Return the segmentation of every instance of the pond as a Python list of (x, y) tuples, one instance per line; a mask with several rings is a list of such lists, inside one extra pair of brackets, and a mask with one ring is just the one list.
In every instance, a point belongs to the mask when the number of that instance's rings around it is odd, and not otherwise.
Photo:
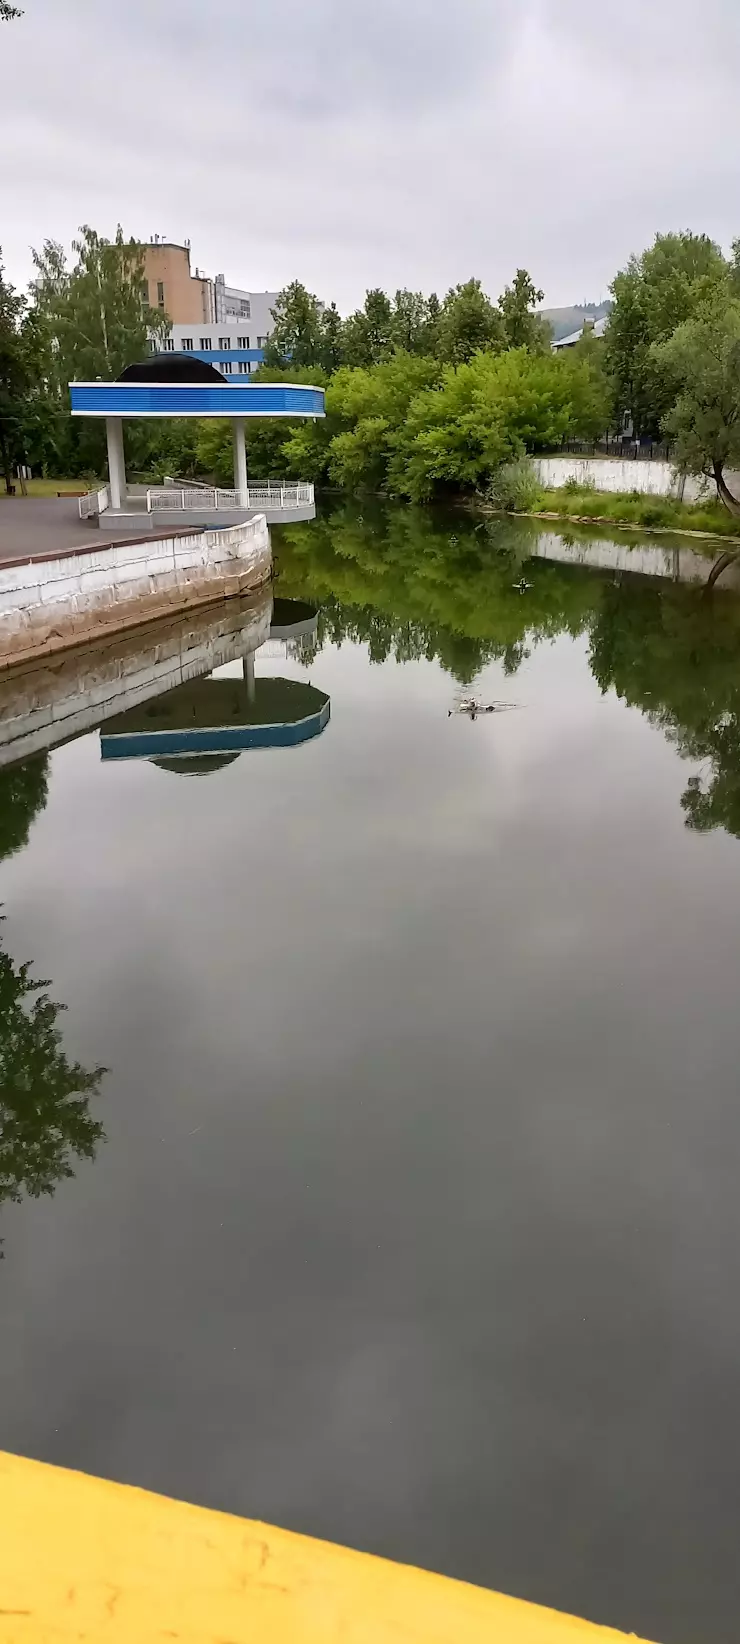
[(87, 663), (85, 701), (72, 658), (40, 692), (0, 684), (0, 902), (0, 1331), (0, 1446), (432, 1568), (673, 1644), (728, 1644), (740, 1599), (740, 1429), (738, 1425), (740, 1174), (740, 601), (719, 583), (712, 595), (644, 542), (636, 576), (594, 539), (593, 555), (536, 525), (367, 507), (333, 507), (314, 523), (276, 533), (279, 606), (208, 614)]

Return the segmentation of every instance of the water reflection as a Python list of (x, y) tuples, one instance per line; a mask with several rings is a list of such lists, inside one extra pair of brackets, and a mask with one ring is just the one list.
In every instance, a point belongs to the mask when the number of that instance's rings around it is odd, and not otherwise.
[(315, 638), (304, 654), (309, 662), (326, 645), (348, 639), (366, 644), (370, 661), (436, 659), (462, 687), (470, 687), (486, 664), (498, 660), (512, 677), (537, 645), (563, 634), (588, 638), (591, 670), (603, 692), (612, 691), (663, 729), (685, 758), (703, 763), (703, 772), (690, 776), (682, 800), (688, 827), (700, 830), (722, 827), (740, 837), (740, 684), (736, 665), (740, 638), (740, 602), (731, 590), (709, 596), (697, 583), (703, 567), (705, 584), (710, 565), (692, 549), (616, 544), (595, 538), (591, 555), (583, 543), (543, 529), (537, 522), (434, 515), (420, 510), (341, 507), (308, 528), (299, 525), (280, 532), (281, 588), (317, 601), (321, 607)]
[[(38, 1201), (28, 1191), (76, 1162), (74, 1125), (63, 1157), (46, 1158), (68, 1119), (53, 1108), (40, 1151), (14, 1079), (7, 1137), (26, 1139), (5, 1173), (25, 1202), (9, 1211), (0, 1329), (0, 1445), (474, 1580), (672, 1644), (727, 1644), (736, 1629), (739, 1442), (733, 1417), (740, 1346), (735, 1257), (739, 1241), (736, 971), (740, 965), (740, 851), (719, 832), (701, 839), (684, 828), (679, 799), (698, 765), (682, 766), (674, 750), (706, 760), (700, 790), (713, 821), (736, 827), (736, 597), (542, 559), (533, 527), (388, 512), (372, 528), (367, 507), (281, 539), (278, 593), (311, 606), (302, 635), (271, 615), (255, 672), (319, 686), (332, 699), (332, 730), (301, 752), (246, 754), (201, 782), (179, 781), (203, 768), (176, 756), (103, 764), (97, 735), (75, 740), (49, 757), (49, 802), (1, 871), (10, 957), (5, 1063), (39, 994), (19, 993), (20, 961), (29, 953), (71, 1011), (58, 1057), (110, 1063), (104, 1112), (77, 1076), (82, 1121), (104, 1117), (108, 1144), (65, 1190)], [(198, 647), (170, 635), (118, 678), (139, 713), (152, 677), (193, 665)], [(176, 682), (209, 702), (216, 685), (249, 703), (244, 649), (211, 681), (208, 665)], [(28, 734), (71, 719), (52, 681)], [(458, 697), (518, 708), (472, 722), (446, 715)], [(12, 785), (17, 817), (6, 837), (21, 842), (35, 811)], [(368, 655), (440, 661), (369, 666)], [(95, 679), (119, 689), (101, 654)], [(204, 636), (201, 662), (223, 653)], [(83, 677), (69, 699), (82, 713)]]
[(100, 1094), (100, 1084), (106, 1069), (100, 1066), (87, 1069), (66, 1055), (58, 1019), (66, 1007), (53, 1001), (46, 990), (50, 983), (32, 977), (29, 963), (15, 965), (0, 944), (0, 1202), (19, 1202), (25, 1194), (35, 1198), (53, 1193), (61, 1181), (74, 1175), (73, 1160), (92, 1159), (100, 1142), (104, 1139), (103, 1125), (90, 1113), (91, 1100)]
[(46, 754), (16, 766), (0, 770), (0, 861), (24, 848), (28, 842), (31, 825), (46, 804), (48, 789), (48, 762)]

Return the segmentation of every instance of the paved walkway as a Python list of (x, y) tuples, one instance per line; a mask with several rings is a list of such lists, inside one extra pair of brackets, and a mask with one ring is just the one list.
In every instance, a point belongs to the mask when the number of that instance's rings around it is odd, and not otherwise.
[(0, 494), (0, 561), (51, 553), (81, 546), (103, 547), (112, 540), (131, 537), (131, 523), (117, 530), (101, 532), (95, 524), (80, 520), (77, 498), (9, 498)]

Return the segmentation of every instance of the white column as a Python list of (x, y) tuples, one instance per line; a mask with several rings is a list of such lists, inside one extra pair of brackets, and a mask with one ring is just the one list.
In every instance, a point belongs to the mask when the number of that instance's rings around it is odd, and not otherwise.
[(125, 505), (127, 493), (122, 423), (120, 418), (108, 417), (106, 421), (111, 508), (118, 511)]
[(244, 506), (248, 506), (248, 478), (245, 436), (245, 424), (243, 418), (233, 417), (232, 422), (234, 454), (234, 486), (239, 495), (239, 501)]
[(250, 652), (243, 656), (243, 676), (246, 683), (247, 702), (254, 703), (256, 695), (254, 653)]

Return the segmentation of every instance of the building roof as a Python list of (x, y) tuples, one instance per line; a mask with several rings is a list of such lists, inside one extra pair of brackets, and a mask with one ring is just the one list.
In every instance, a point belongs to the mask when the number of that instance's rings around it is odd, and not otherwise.
[(553, 350), (557, 350), (575, 346), (582, 338), (586, 334), (590, 332), (595, 338), (603, 338), (606, 331), (609, 316), (603, 316), (595, 321), (593, 325), (586, 323), (576, 331), (563, 338), (553, 342), (551, 346)]
[(155, 352), (144, 360), (128, 365), (116, 381), (141, 384), (152, 383), (158, 384), (165, 383), (187, 384), (208, 383), (223, 383), (225, 379), (215, 367), (193, 352)]

